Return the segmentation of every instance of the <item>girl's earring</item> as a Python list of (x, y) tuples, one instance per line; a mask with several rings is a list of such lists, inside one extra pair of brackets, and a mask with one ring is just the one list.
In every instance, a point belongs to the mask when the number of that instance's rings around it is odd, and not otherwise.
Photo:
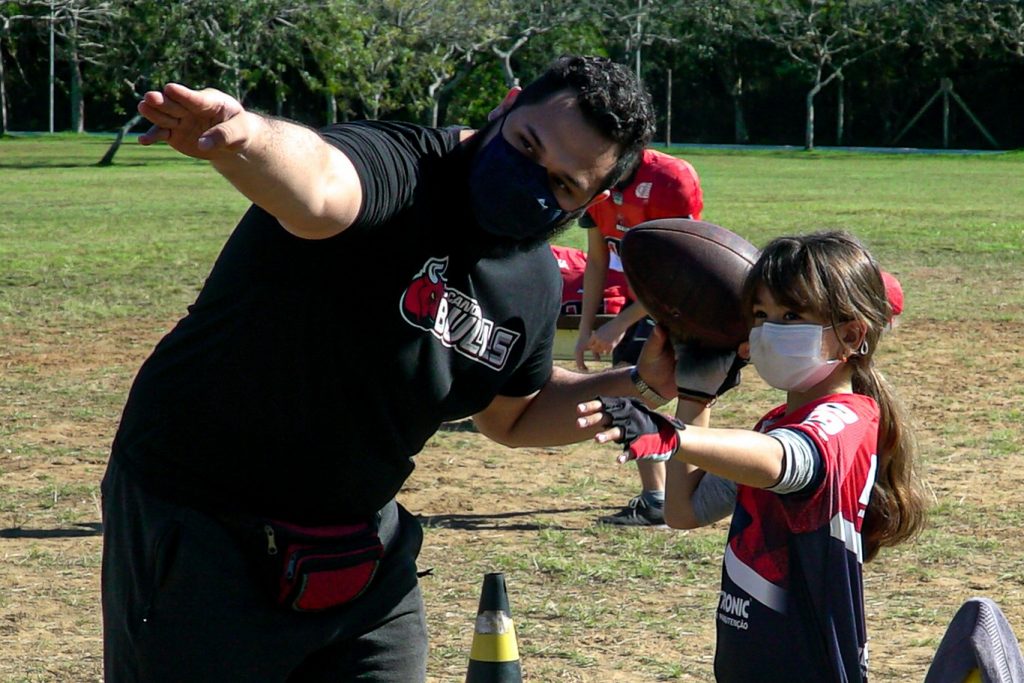
[(869, 349), (868, 343), (865, 337), (857, 352), (857, 354), (861, 356), (867, 356)]

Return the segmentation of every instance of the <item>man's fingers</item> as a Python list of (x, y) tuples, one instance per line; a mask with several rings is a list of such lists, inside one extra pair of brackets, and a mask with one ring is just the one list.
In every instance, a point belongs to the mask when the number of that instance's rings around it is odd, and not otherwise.
[(165, 115), (178, 119), (182, 118), (188, 114), (188, 110), (175, 100), (168, 97), (164, 92), (158, 91), (149, 91), (144, 95), (140, 105), (140, 113), (143, 106), (152, 111), (158, 111)]
[(600, 417), (603, 410), (603, 406), (601, 400), (594, 400), (584, 402), (577, 404), (577, 413), (582, 416), (591, 416), (596, 414)]
[(198, 139), (198, 147), (205, 151), (222, 148), (231, 148), (242, 143), (247, 138), (243, 123), (236, 117), (212, 127), (204, 132)]
[(149, 145), (167, 140), (169, 136), (169, 130), (155, 125), (139, 136), (138, 140), (141, 145)]
[(219, 91), (201, 90), (194, 90), (182, 85), (174, 83), (169, 83), (163, 88), (163, 93), (168, 102), (169, 106), (178, 107), (182, 112), (181, 117), (186, 113), (205, 115), (214, 115), (224, 107), (223, 95)]
[(153, 105), (144, 100), (138, 104), (138, 112), (148, 120), (157, 126), (168, 129), (176, 126), (180, 124), (180, 118), (169, 114), (161, 108)]
[(610, 429), (599, 432), (594, 437), (598, 443), (610, 443), (619, 441), (622, 437), (622, 433), (620, 427), (613, 427)]

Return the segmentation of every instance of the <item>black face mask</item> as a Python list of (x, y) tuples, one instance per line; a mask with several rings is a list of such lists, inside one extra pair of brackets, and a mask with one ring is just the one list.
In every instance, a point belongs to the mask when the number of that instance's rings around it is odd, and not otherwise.
[(522, 240), (542, 239), (582, 214), (584, 210), (564, 211), (550, 189), (547, 170), (518, 151), (502, 136), (503, 120), (494, 138), (478, 150), (471, 164), (469, 186), (472, 209), (478, 223), (486, 232), (500, 237)]

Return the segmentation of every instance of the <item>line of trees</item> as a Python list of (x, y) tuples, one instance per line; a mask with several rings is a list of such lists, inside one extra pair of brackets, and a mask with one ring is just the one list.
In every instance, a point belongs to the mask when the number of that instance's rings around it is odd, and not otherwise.
[[(51, 115), (58, 130), (127, 130), (139, 123), (133, 107), (142, 92), (170, 80), (219, 88), (260, 109), (315, 125), (353, 118), (400, 118), (438, 125), (459, 122), (478, 125), (508, 87), (533, 77), (558, 53), (605, 54), (640, 71), (662, 115), (662, 138), (675, 141), (792, 144), (900, 144), (1020, 147), (1024, 139), (1024, 0), (273, 0), (21, 0), (0, 2), (0, 135), (10, 130), (48, 130)], [(941, 91), (948, 106), (929, 114), (925, 110)]]

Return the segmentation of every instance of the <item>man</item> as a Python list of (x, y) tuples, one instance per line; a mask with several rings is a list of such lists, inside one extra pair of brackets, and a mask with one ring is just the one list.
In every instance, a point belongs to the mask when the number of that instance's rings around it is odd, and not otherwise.
[[(688, 161), (653, 150), (644, 150), (638, 165), (630, 176), (619, 183), (611, 190), (611, 200), (592, 205), (581, 218), (580, 225), (588, 230), (587, 266), (584, 274), (583, 299), (576, 353), (577, 369), (586, 370), (585, 356), (589, 351), (597, 360), (610, 353), (613, 366), (634, 365), (653, 326), (641, 304), (631, 299), (616, 316), (595, 330), (594, 324), (609, 270), (622, 270), (617, 248), (628, 229), (647, 221), (665, 218), (688, 218), (700, 220), (703, 207), (703, 196), (698, 173)], [(636, 462), (643, 490), (618, 513), (598, 519), (602, 524), (665, 527), (663, 512), (665, 493), (665, 463), (660, 461), (644, 460)]]
[[(599, 58), (560, 58), (537, 82), (508, 94), (487, 126), (474, 136), (395, 122), (360, 122), (314, 130), (250, 113), (225, 93), (173, 85), (146, 94), (138, 110), (154, 124), (141, 143), (166, 142), (182, 154), (206, 160), (254, 203), (231, 235), (194, 305), (143, 365), (131, 389), (103, 485), (104, 525), (103, 592), (106, 681), (416, 681), (425, 679), (426, 632), (415, 562), (423, 535), (417, 523), (393, 498), (414, 467), (412, 459), (441, 423), (472, 415), (481, 433), (510, 446), (571, 443), (587, 436), (573, 427), (576, 403), (599, 394), (651, 394), (625, 370), (590, 377), (552, 368), (551, 351), (560, 295), (559, 275), (545, 239), (606, 195), (648, 142), (654, 122), (649, 100), (628, 69)], [(633, 376), (646, 378), (662, 395), (672, 391), (673, 358), (662, 334)]]

